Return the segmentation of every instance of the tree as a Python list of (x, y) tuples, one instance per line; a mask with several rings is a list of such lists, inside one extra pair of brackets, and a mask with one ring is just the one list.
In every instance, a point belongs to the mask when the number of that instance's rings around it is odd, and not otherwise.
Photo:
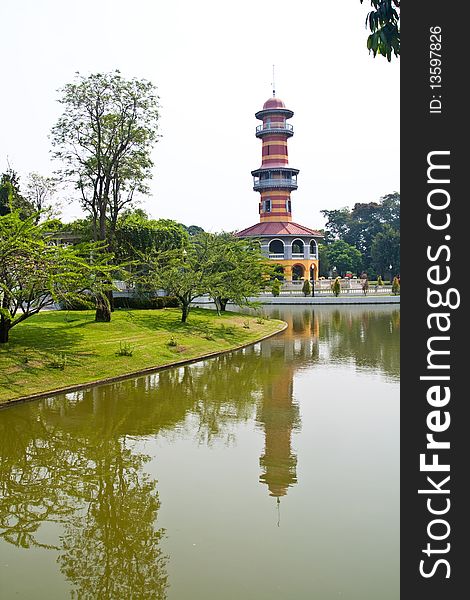
[[(94, 240), (106, 242), (109, 250), (113, 249), (117, 221), (123, 210), (132, 204), (136, 192), (148, 193), (147, 181), (151, 178), (152, 161), (151, 151), (157, 139), (158, 103), (154, 85), (150, 81), (134, 79), (126, 80), (116, 71), (112, 73), (94, 74), (87, 77), (77, 74), (75, 82), (62, 87), (60, 102), (65, 110), (52, 130), (53, 156), (63, 164), (59, 172), (65, 180), (71, 181), (80, 192), (82, 206), (92, 219)], [(111, 304), (103, 299), (97, 305), (96, 320), (110, 320)]]
[(208, 292), (214, 300), (218, 312), (224, 311), (229, 300), (241, 306), (250, 304), (249, 298), (256, 296), (265, 288), (273, 274), (273, 268), (263, 256), (259, 244), (255, 241), (236, 237), (230, 233), (223, 232), (216, 234), (199, 234), (200, 238), (208, 237), (210, 253), (209, 259), (213, 266), (213, 276), (210, 281)]
[(239, 239), (228, 233), (212, 234), (204, 232), (190, 237), (183, 249), (172, 249), (162, 252), (152, 251), (142, 262), (144, 275), (137, 275), (136, 280), (153, 289), (164, 288), (168, 294), (177, 297), (182, 309), (182, 322), (186, 322), (190, 309), (191, 302), (198, 296), (208, 294), (215, 300), (218, 311), (224, 310), (228, 301), (232, 300), (239, 304), (248, 304), (248, 297), (258, 294), (269, 280), (270, 269), (257, 246), (250, 241)]
[(311, 291), (311, 287), (310, 283), (308, 279), (305, 279), (302, 287), (302, 291), (305, 297), (310, 295)]
[(383, 231), (377, 234), (373, 241), (371, 250), (373, 265), (378, 273), (382, 275), (390, 271), (390, 264), (395, 272), (400, 272), (400, 233), (386, 225)]
[(397, 57), (400, 55), (400, 43), (399, 16), (400, 0), (371, 0), (371, 5), (373, 10), (369, 12), (366, 18), (366, 27), (370, 29), (371, 33), (368, 37), (367, 42), (367, 47), (374, 57), (378, 54), (386, 57), (389, 62), (391, 61), (392, 53)]
[[(16, 211), (0, 218), (0, 343), (8, 342), (10, 330), (18, 324), (56, 302), (72, 301), (86, 290), (102, 293), (106, 288), (106, 283), (101, 283), (109, 277), (109, 269), (106, 265), (107, 258), (98, 244), (86, 244), (74, 247), (58, 245), (47, 241), (44, 227), (35, 225), (35, 216), (31, 217), (27, 220), (22, 220)], [(95, 256), (92, 264), (89, 258)]]
[(360, 270), (362, 261), (362, 256), (359, 250), (353, 246), (341, 240), (337, 240), (328, 246), (326, 251), (329, 263), (335, 266), (340, 273), (344, 273), (349, 270), (353, 272), (357, 272)]
[(33, 206), (37, 214), (36, 220), (39, 222), (41, 214), (45, 209), (51, 210), (51, 202), (57, 190), (57, 180), (52, 177), (47, 177), (35, 172), (29, 174), (27, 185), (27, 191), (26, 193), (28, 200)]
[(0, 181), (0, 216), (4, 216), (16, 210), (22, 219), (27, 219), (35, 213), (35, 207), (20, 193), (20, 179), (16, 171), (9, 167), (2, 175)]
[(116, 230), (116, 256), (122, 260), (138, 260), (140, 255), (154, 250), (161, 251), (182, 248), (187, 242), (189, 237), (185, 228), (174, 221), (167, 219), (153, 220), (148, 218), (145, 212), (141, 210), (129, 211), (118, 219)]
[(338, 210), (325, 210), (321, 211), (327, 222), (325, 228), (326, 235), (324, 241), (327, 246), (338, 239), (356, 247), (362, 253), (362, 267), (369, 272), (373, 269), (372, 244), (376, 235), (384, 230), (387, 224), (399, 233), (400, 221), (400, 195), (395, 192), (381, 198), (379, 202), (363, 203), (356, 203), (352, 209), (346, 207)]

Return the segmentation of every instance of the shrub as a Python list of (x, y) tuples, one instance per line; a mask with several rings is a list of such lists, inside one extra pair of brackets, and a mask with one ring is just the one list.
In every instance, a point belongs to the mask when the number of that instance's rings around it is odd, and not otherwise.
[(367, 293), (369, 289), (369, 283), (368, 279), (364, 279), (362, 283), (362, 290), (365, 296)]
[(400, 294), (400, 283), (398, 279), (399, 278), (395, 276), (393, 279), (392, 286), (392, 293), (395, 295)]
[(305, 297), (310, 295), (311, 291), (311, 287), (310, 283), (308, 279), (305, 279), (302, 287), (302, 291)]
[(133, 309), (154, 309), (173, 308), (177, 308), (179, 305), (177, 298), (170, 296), (158, 296), (144, 297), (137, 296), (135, 297), (114, 297), (114, 308)]
[(332, 282), (331, 287), (331, 288), (333, 292), (336, 297), (339, 295), (341, 290), (340, 277), (336, 277), (334, 281)]
[(118, 351), (116, 351), (116, 355), (119, 356), (131, 356), (133, 355), (133, 351), (134, 349), (132, 345), (127, 342), (120, 342), (120, 347)]
[(176, 347), (178, 345), (176, 339), (175, 341), (173, 335), (167, 343), (168, 346), (171, 347)]
[(384, 283), (381, 276), (379, 275), (377, 278), (377, 286), (383, 286), (384, 284)]
[(276, 277), (273, 282), (271, 288), (272, 295), (276, 297), (280, 295), (281, 287), (281, 282)]
[(258, 324), (262, 325), (264, 324), (264, 320), (260, 317), (257, 317), (256, 322)]
[(66, 353), (58, 353), (60, 354), (55, 354), (51, 355), (50, 360), (47, 366), (54, 369), (64, 370), (67, 365), (67, 358), (65, 354)]

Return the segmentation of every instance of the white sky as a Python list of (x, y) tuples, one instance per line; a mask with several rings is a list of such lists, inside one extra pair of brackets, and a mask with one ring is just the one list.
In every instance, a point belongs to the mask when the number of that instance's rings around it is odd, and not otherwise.
[[(291, 121), (296, 135), (289, 139), (289, 164), (300, 169), (298, 190), (292, 193), (294, 221), (317, 229), (325, 223), (319, 211), (378, 200), (382, 195), (399, 190), (399, 62), (388, 63), (383, 57), (371, 58), (365, 46), (367, 34), (364, 24), (367, 6), (358, 0), (283, 0), (241, 0), (231, 3), (220, 0), (0, 0), (2, 78), (0, 97), (0, 172), (6, 168), (8, 159), (24, 180), (31, 170), (50, 175), (54, 168), (50, 158), (49, 131), (60, 113), (57, 89), (73, 79), (76, 70), (83, 74), (120, 69), (124, 76), (148, 78), (157, 86), (161, 104), (160, 139), (156, 147), (152, 195), (141, 204), (154, 218), (170, 218), (211, 231), (241, 229), (258, 222), (258, 194), (252, 191), (251, 171), (261, 164), (261, 141), (255, 137), (255, 113), (271, 95), (272, 65), (276, 65), (276, 93), (295, 114)], [(63, 217), (68, 220), (81, 215), (78, 203), (66, 206)]]

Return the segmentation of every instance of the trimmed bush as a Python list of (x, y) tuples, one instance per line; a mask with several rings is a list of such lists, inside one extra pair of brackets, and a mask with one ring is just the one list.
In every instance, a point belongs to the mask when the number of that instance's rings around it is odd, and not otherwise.
[(392, 287), (392, 293), (395, 295), (400, 294), (400, 283), (397, 277), (396, 276), (393, 278)]
[(275, 296), (276, 297), (280, 295), (281, 288), (281, 284), (279, 280), (280, 279), (275, 278), (272, 284), (271, 291), (274, 297)]
[(179, 305), (177, 298), (170, 296), (158, 296), (154, 297), (114, 297), (114, 308), (131, 309), (154, 309), (173, 308), (177, 308)]
[(310, 295), (311, 291), (311, 287), (310, 283), (308, 279), (305, 279), (302, 287), (302, 291), (305, 297)]
[(336, 297), (340, 294), (341, 288), (340, 277), (336, 277), (334, 281), (331, 285), (331, 288), (333, 292)]

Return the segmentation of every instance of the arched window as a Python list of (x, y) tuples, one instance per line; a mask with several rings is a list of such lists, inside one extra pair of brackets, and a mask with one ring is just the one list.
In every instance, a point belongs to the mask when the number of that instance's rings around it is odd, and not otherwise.
[(299, 239), (295, 239), (292, 243), (292, 253), (293, 255), (298, 254), (304, 254), (304, 245), (303, 241)]
[(284, 255), (284, 244), (281, 240), (275, 239), (276, 240), (272, 240), (269, 244), (269, 254), (280, 254)]
[(313, 257), (317, 257), (318, 255), (318, 248), (316, 240), (311, 240), (310, 243), (310, 255)]

